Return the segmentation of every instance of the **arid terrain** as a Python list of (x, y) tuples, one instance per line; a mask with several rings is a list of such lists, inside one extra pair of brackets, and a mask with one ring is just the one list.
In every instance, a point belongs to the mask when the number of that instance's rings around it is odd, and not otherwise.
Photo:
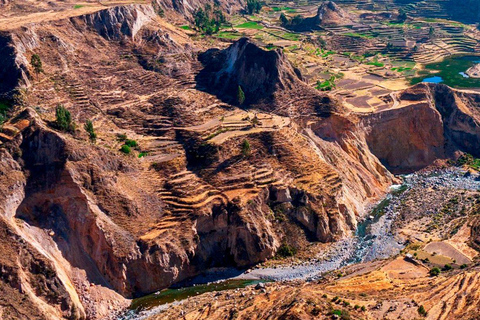
[[(478, 251), (480, 247), (480, 112), (480, 81), (465, 74), (478, 63), (480, 32), (464, 6), (451, 10), (451, 1), (411, 1), (265, 2), (235, 0), (153, 1), (69, 1), (0, 0), (0, 271), (0, 319), (416, 319), (478, 319), (480, 309)], [(151, 302), (148, 308), (134, 308), (142, 298), (151, 301), (171, 286), (185, 287), (200, 276), (212, 282), (211, 271), (218, 279), (244, 283), (226, 291), (207, 289), (169, 304)], [(460, 80), (451, 75), (451, 68), (466, 68)], [(440, 84), (422, 80), (432, 76), (441, 78)], [(438, 69), (445, 59), (453, 59), (446, 69)]]

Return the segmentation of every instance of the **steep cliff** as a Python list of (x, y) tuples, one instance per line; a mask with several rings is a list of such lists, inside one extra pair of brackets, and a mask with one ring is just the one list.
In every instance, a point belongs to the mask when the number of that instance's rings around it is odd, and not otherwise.
[(197, 77), (197, 81), (200, 87), (221, 97), (235, 104), (237, 98), (238, 88), (241, 87), (245, 94), (245, 104), (264, 103), (272, 103), (275, 98), (276, 91), (286, 90), (290, 90), (299, 85), (301, 76), (299, 71), (290, 64), (281, 50), (265, 51), (246, 38), (242, 38), (224, 50), (212, 49), (200, 55), (199, 59), (204, 64), (204, 68)]
[[(8, 73), (8, 84), (3, 93), (22, 84), (30, 88), (24, 93), (23, 104), (15, 107), (15, 118), (6, 123), (0, 136), (2, 157), (0, 194), (1, 220), (14, 235), (15, 243), (27, 246), (33, 255), (40, 254), (48, 277), (40, 279), (43, 291), (36, 292), (26, 301), (44, 317), (101, 319), (128, 303), (128, 298), (156, 291), (213, 267), (224, 266), (246, 267), (273, 257), (281, 244), (288, 243), (300, 250), (307, 248), (310, 241), (333, 241), (351, 234), (368, 205), (385, 193), (394, 178), (371, 153), (356, 118), (348, 118), (338, 101), (307, 86), (299, 73), (280, 51), (265, 51), (244, 38), (224, 50), (210, 51), (196, 59), (197, 43), (153, 12), (152, 6), (130, 5), (104, 9), (90, 14), (28, 26), (10, 31), (5, 40), (10, 51), (4, 51), (6, 61), (22, 61), (24, 73)], [(61, 132), (55, 124), (55, 108), (59, 103), (66, 107), (77, 125), (73, 132)], [(0, 278), (9, 291), (19, 295), (23, 289), (8, 279), (26, 268), (8, 258), (10, 271)], [(239, 85), (243, 88), (249, 109), (219, 101), (216, 95), (227, 101), (235, 97)], [(34, 52), (42, 58), (44, 72), (33, 76), (28, 62)], [(86, 120), (92, 120), (98, 136), (96, 144), (90, 143), (83, 127)], [(127, 140), (135, 140), (129, 155), (118, 151)], [(14, 304), (11, 308), (20, 314), (25, 306)], [(9, 305), (11, 299), (4, 299), (2, 305)]]
[(478, 106), (479, 94), (456, 91), (444, 85), (426, 84), (419, 84), (400, 93), (399, 97), (403, 107), (384, 111), (365, 117), (362, 121), (367, 133), (367, 142), (373, 153), (391, 170), (395, 172), (411, 172), (425, 167), (433, 163), (437, 159), (445, 159), (455, 157), (455, 151), (462, 151), (479, 156), (477, 145), (480, 139)]

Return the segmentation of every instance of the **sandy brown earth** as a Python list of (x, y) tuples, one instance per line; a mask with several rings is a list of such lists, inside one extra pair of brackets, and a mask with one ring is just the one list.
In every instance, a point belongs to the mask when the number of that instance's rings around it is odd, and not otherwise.
[(462, 272), (450, 272), (435, 278), (429, 277), (427, 268), (407, 261), (400, 257), (388, 262), (373, 263), (347, 268), (341, 278), (329, 277), (317, 284), (294, 283), (284, 284), (266, 284), (265, 289), (257, 290), (252, 287), (218, 294), (206, 294), (169, 308), (150, 319), (323, 319), (334, 318), (333, 314), (337, 314), (346, 319), (416, 319), (425, 318), (417, 311), (422, 305), (427, 312), (426, 319), (476, 319), (479, 315), (479, 294), (477, 288), (479, 281), (478, 267)]

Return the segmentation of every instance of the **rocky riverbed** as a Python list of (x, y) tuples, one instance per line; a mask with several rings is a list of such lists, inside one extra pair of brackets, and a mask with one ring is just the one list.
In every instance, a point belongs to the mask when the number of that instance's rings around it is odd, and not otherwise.
[[(420, 172), (402, 176), (403, 184), (392, 186), (391, 191), (384, 199), (372, 207), (370, 212), (358, 226), (357, 232), (354, 236), (330, 245), (328, 250), (324, 251), (307, 261), (293, 262), (271, 267), (258, 267), (245, 271), (241, 271), (233, 269), (222, 269), (210, 270), (203, 275), (192, 280), (188, 285), (195, 286), (201, 283), (210, 283), (210, 287), (203, 285), (198, 293), (210, 291), (215, 291), (219, 281), (238, 281), (255, 280), (278, 281), (305, 280), (309, 281), (321, 278), (323, 274), (353, 264), (388, 258), (397, 254), (404, 248), (407, 241), (398, 231), (396, 221), (402, 209), (412, 196), (424, 195), (437, 192), (443, 193), (447, 190), (463, 192), (480, 190), (480, 178), (476, 175), (459, 168), (451, 167), (451, 168), (432, 170)], [(142, 319), (148, 315), (152, 315), (166, 307), (159, 298), (158, 302), (159, 306), (152, 307), (156, 302), (149, 301), (151, 309), (138, 312), (132, 312), (120, 319)], [(182, 302), (176, 300), (175, 305)]]

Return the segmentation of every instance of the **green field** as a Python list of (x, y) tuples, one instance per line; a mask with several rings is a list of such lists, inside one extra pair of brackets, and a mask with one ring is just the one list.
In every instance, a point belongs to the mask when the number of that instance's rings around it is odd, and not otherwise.
[(418, 76), (411, 79), (411, 84), (419, 83), (431, 77), (437, 77), (441, 78), (441, 82), (449, 86), (456, 88), (480, 88), (480, 79), (470, 78), (464, 76), (460, 73), (465, 73), (469, 68), (480, 62), (480, 56), (450, 56), (442, 61), (435, 63), (425, 65), (425, 69), (418, 73)]
[(236, 28), (253, 29), (261, 29), (265, 28), (263, 26), (258, 24), (258, 23), (252, 21), (248, 21), (248, 22), (243, 23), (236, 26), (235, 26)]

